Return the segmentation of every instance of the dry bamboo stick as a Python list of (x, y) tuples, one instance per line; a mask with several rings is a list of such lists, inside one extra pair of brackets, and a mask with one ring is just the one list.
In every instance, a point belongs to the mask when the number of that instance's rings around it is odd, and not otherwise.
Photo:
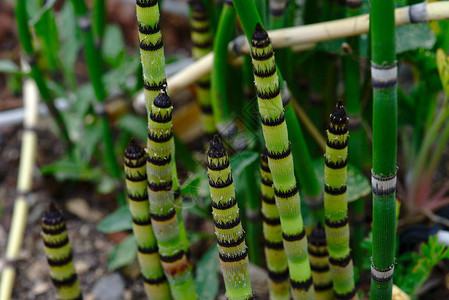
[[(268, 32), (273, 44), (273, 48), (279, 48), (292, 47), (299, 51), (303, 51), (313, 48), (315, 43), (358, 35), (369, 32), (369, 15), (365, 14), (359, 16), (314, 24), (283, 29), (273, 30)], [(420, 3), (415, 5), (402, 7), (395, 10), (395, 21), (397, 27), (411, 23), (449, 19), (449, 2), (444, 2)], [(210, 53), (167, 79), (168, 83), (168, 91), (170, 95), (176, 94), (198, 80), (198, 79), (211, 71), (214, 53)], [(249, 45), (246, 38), (239, 38), (230, 43), (229, 47), (230, 51), (234, 56), (249, 53)]]
[(27, 198), (32, 187), (32, 176), (35, 163), (35, 158), (37, 142), (37, 135), (35, 129), (38, 119), (38, 108), (39, 100), (37, 87), (35, 82), (29, 78), (24, 81), (23, 87), (24, 109), (25, 113), (24, 124), (24, 131), (22, 137), (22, 142), (17, 187), (17, 195), (15, 202), (9, 235), (5, 258), (5, 264), (2, 272), (2, 276), (0, 286), (0, 300), (10, 300), (14, 284), (16, 272), (15, 265), (22, 244), (25, 231), (28, 212), (28, 205)]

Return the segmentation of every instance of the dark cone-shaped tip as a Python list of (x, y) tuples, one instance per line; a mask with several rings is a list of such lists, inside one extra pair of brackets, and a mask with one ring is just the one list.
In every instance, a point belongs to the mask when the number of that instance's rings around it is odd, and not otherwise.
[(318, 222), (317, 226), (312, 231), (308, 239), (310, 244), (317, 246), (325, 246), (326, 244), (325, 230), (321, 222)]
[(54, 202), (52, 200), (48, 206), (47, 210), (44, 214), (43, 219), (42, 217), (42, 222), (48, 225), (52, 225), (60, 223), (63, 219), (63, 217), (61, 213), (57, 208)]
[(139, 146), (133, 136), (130, 141), (125, 151), (125, 157), (130, 159), (137, 158), (138, 158), (144, 155), (144, 152), (143, 148)]
[(330, 122), (334, 124), (335, 125), (344, 125), (348, 124), (349, 121), (345, 110), (343, 106), (342, 100), (339, 100), (335, 108), (330, 117)]
[(210, 141), (210, 146), (208, 152), (208, 156), (212, 158), (220, 158), (226, 156), (227, 153), (225, 148), (221, 140), (218, 135), (215, 135), (211, 142)]
[(155, 107), (162, 108), (168, 108), (172, 106), (172, 103), (170, 97), (167, 95), (165, 87), (161, 90), (161, 93), (155, 98), (153, 103)]
[(267, 33), (262, 27), (260, 23), (257, 23), (257, 24), (252, 36), (252, 40), (258, 42), (264, 41), (264, 40), (268, 39), (268, 35)]

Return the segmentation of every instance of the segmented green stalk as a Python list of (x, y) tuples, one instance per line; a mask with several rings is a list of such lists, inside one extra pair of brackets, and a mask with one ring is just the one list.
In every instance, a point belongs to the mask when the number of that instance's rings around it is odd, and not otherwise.
[(278, 208), (281, 220), (284, 248), (287, 256), (293, 299), (313, 299), (314, 295), (313, 283), (307, 251), (307, 239), (301, 213), (300, 198), (294, 172), (292, 157), (288, 139), (288, 134), (280, 91), (280, 84), (276, 69), (273, 50), (269, 36), (258, 23), (251, 40), (251, 52), (254, 71), (256, 88), (263, 133), (268, 153), (268, 163), (272, 174), (276, 204)]
[(261, 179), (261, 197), (262, 203), (261, 210), (263, 222), (264, 248), (269, 277), (268, 284), (270, 299), (290, 299), (289, 286), (289, 279), (287, 258), (284, 250), (281, 224), (278, 210), (276, 206), (272, 177), (268, 164), (268, 152), (266, 147), (260, 157), (261, 169), (260, 167)]
[(324, 182), (324, 198), (326, 238), (329, 251), (329, 260), (334, 286), (334, 295), (336, 299), (358, 299), (355, 288), (354, 281), (353, 264), (349, 246), (349, 227), (347, 213), (348, 202), (347, 195), (347, 165), (348, 157), (347, 153), (348, 137), (348, 119), (341, 100), (336, 106), (330, 117), (329, 126), (327, 132), (327, 141), (325, 157)]
[(42, 228), (41, 236), (42, 236), (44, 243), (44, 249), (50, 269), (50, 276), (54, 285), (56, 287), (59, 299), (64, 300), (82, 300), (82, 294), (74, 266), (68, 234), (64, 218), (52, 202), (44, 215), (41, 222)]
[(149, 119), (150, 113), (151, 105), (155, 98), (160, 92), (166, 84), (165, 63), (164, 49), (160, 24), (160, 15), (158, 1), (156, 0), (136, 0), (136, 8), (139, 36), (141, 60), (143, 68), (144, 87), (145, 87), (144, 91), (148, 117)]
[(317, 227), (313, 229), (308, 238), (308, 250), (315, 290), (315, 300), (330, 300), (334, 299), (333, 290), (333, 283), (331, 273), (330, 271), (328, 258), (329, 258), (326, 240), (325, 229), (319, 221)]
[[(207, 9), (201, 0), (198, 0), (191, 3), (192, 10), (191, 25), (191, 36), (193, 45), (192, 52), (194, 59), (199, 59), (211, 51), (213, 46), (213, 36), (210, 19)], [(206, 136), (208, 142), (216, 131), (215, 123), (212, 109), (211, 98), (211, 79), (209, 73), (198, 80), (196, 84), (197, 101), (198, 101), (201, 108), (202, 114), (201, 114), (203, 130)]]
[(252, 299), (252, 294), (249, 273), (248, 257), (243, 228), (241, 224), (238, 205), (235, 195), (235, 191), (228, 154), (217, 134), (211, 142), (208, 152), (208, 171), (209, 183), (215, 228), (215, 232), (219, 251), (219, 256), (226, 289), (226, 297), (231, 300), (235, 300)]
[(153, 231), (151, 221), (148, 199), (147, 188), (146, 163), (146, 156), (144, 150), (132, 139), (125, 152), (124, 159), (124, 165), (126, 180), (127, 195), (129, 206), (133, 221), (133, 232), (138, 248), (138, 253), (137, 255), (140, 267), (144, 280), (144, 288), (148, 299), (171, 299), (170, 290), (160, 262), (156, 238)]
[(150, 211), (152, 222), (154, 232), (158, 242), (160, 257), (163, 269), (171, 287), (172, 295), (175, 299), (196, 299), (196, 295), (189, 264), (182, 244), (176, 211), (174, 206), (174, 202), (172, 166), (171, 161), (173, 157), (172, 104), (170, 99), (164, 89), (153, 101), (149, 121), (149, 129), (147, 147), (148, 152), (147, 163), (148, 196), (150, 203)]
[[(397, 153), (398, 114), (397, 101), (397, 74), (395, 22), (393, 0), (378, 0), (371, 1), (370, 24), (371, 29), (372, 47), (371, 75), (373, 90), (373, 165), (371, 181), (372, 181), (373, 203), (372, 246), (371, 285), (371, 299), (391, 299), (392, 293), (394, 266), (394, 253), (396, 233), (396, 224), (395, 207), (397, 171), (396, 163)], [(416, 10), (410, 12), (410, 18), (415, 21), (427, 18), (422, 12), (419, 5)]]

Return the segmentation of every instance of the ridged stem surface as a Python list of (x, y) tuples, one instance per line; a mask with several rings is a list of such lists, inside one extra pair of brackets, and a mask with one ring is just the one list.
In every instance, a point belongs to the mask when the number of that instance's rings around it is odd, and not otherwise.
[(287, 259), (283, 244), (282, 230), (280, 218), (278, 209), (276, 205), (272, 178), (268, 163), (267, 151), (265, 147), (260, 160), (261, 165), (260, 169), (261, 177), (261, 209), (263, 224), (264, 248), (265, 255), (268, 272), (268, 286), (270, 299), (290, 299), (288, 266)]
[(283, 105), (280, 92), (280, 84), (276, 69), (273, 50), (269, 36), (258, 23), (251, 38), (251, 52), (259, 110), (262, 126), (263, 135), (268, 153), (268, 163), (272, 174), (275, 199), (279, 211), (282, 229), (284, 248), (287, 256), (293, 299), (314, 299), (313, 283), (307, 251), (307, 239), (301, 213), (300, 197), (294, 172), (293, 161), (289, 144), (287, 126), (285, 120)]
[(147, 174), (148, 196), (150, 204), (150, 212), (154, 233), (157, 239), (162, 266), (169, 282), (173, 298), (178, 299), (196, 299), (195, 289), (190, 268), (182, 240), (180, 234), (173, 190), (173, 175), (172, 171), (173, 147), (172, 114), (172, 104), (170, 99), (164, 90), (153, 100), (149, 121), (149, 128), (147, 144)]
[(371, 284), (371, 299), (391, 299), (392, 293), (396, 228), (395, 214), (397, 139), (398, 126), (397, 121), (397, 68), (395, 39), (394, 0), (378, 0), (371, 2), (370, 24), (371, 30), (372, 60), (371, 64), (373, 93), (373, 168), (372, 172), (373, 192), (373, 222)]
[(57, 290), (58, 298), (62, 300), (82, 300), (82, 295), (77, 275), (75, 271), (68, 234), (64, 218), (54, 205), (55, 204), (51, 203), (47, 212), (45, 213), (41, 223), (42, 229), (41, 235), (43, 240), (45, 253), (50, 270), (50, 276), (53, 283)]
[(330, 300), (334, 299), (332, 275), (331, 274), (329, 264), (329, 255), (326, 240), (325, 230), (320, 221), (317, 226), (314, 228), (308, 237), (308, 250), (314, 284), (315, 290), (315, 300)]
[(127, 196), (133, 223), (133, 232), (138, 248), (137, 256), (143, 278), (145, 291), (147, 298), (156, 300), (171, 299), (170, 289), (165, 275), (162, 268), (158, 251), (157, 241), (152, 228), (147, 189), (146, 162), (146, 156), (144, 150), (132, 139), (125, 152), (124, 159), (124, 165), (126, 180)]
[[(192, 50), (192, 55), (194, 59), (198, 60), (207, 54), (212, 51), (214, 39), (209, 15), (206, 6), (200, 1), (196, 1), (191, 3), (192, 13), (190, 18), (191, 32), (191, 37), (193, 45)], [(196, 83), (196, 97), (201, 109), (201, 115), (203, 130), (206, 135), (206, 139), (209, 141), (213, 136), (216, 130), (211, 101), (211, 77), (209, 73), (201, 78)]]
[(239, 209), (235, 195), (235, 191), (228, 154), (221, 141), (216, 135), (210, 145), (208, 152), (208, 171), (209, 183), (212, 205), (212, 213), (219, 252), (219, 259), (221, 264), (226, 290), (226, 297), (231, 300), (237, 300), (252, 299), (252, 293), (249, 273), (248, 256), (244, 233), (240, 219)]
[(348, 118), (341, 102), (339, 102), (330, 117), (329, 126), (327, 132), (327, 141), (325, 157), (324, 180), (324, 193), (325, 225), (326, 237), (329, 253), (329, 262), (333, 281), (334, 291), (334, 295), (336, 299), (358, 299), (355, 288), (354, 279), (353, 263), (349, 246), (349, 238), (350, 236), (347, 212), (348, 204), (347, 192), (348, 132)]

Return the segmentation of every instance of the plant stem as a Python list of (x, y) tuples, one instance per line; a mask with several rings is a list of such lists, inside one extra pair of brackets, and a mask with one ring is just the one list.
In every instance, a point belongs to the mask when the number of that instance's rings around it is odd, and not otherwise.
[(174, 158), (173, 150), (172, 109), (172, 103), (164, 89), (153, 101), (149, 121), (149, 128), (147, 144), (147, 173), (148, 197), (150, 204), (150, 211), (154, 232), (158, 242), (159, 252), (164, 272), (169, 282), (174, 299), (196, 299), (195, 288), (180, 232), (180, 227), (175, 207), (173, 188), (173, 170), (172, 161)]
[(332, 275), (331, 274), (328, 261), (329, 257), (326, 239), (325, 230), (320, 221), (312, 231), (308, 237), (308, 250), (315, 290), (315, 300), (330, 300), (334, 299)]
[[(77, 18), (77, 23), (80, 28), (82, 37), (84, 44), (84, 52), (90, 78), (97, 101), (94, 105), (94, 110), (96, 114), (100, 119), (102, 130), (104, 149), (107, 166), (113, 178), (119, 180), (122, 172), (117, 162), (114, 150), (112, 134), (104, 102), (105, 102), (107, 96), (102, 77), (103, 73), (103, 69), (102, 60), (100, 52), (96, 49), (92, 32), (90, 20), (88, 16), (88, 10), (84, 0), (72, 0), (72, 4)], [(126, 205), (126, 201), (124, 192), (120, 190), (117, 194), (117, 198), (119, 205)]]
[(98, 45), (101, 45), (101, 41), (103, 37), (106, 23), (106, 17), (105, 13), (106, 11), (105, 0), (96, 0), (94, 1), (93, 10), (93, 30), (98, 42)]
[[(359, 37), (354, 37), (347, 40), (352, 52), (344, 57), (344, 62), (346, 95), (346, 103), (349, 120), (349, 128), (351, 131), (351, 139), (348, 150), (349, 155), (349, 159), (352, 165), (359, 169), (362, 169), (362, 144), (365, 138), (361, 125), (361, 115), (360, 82), (359, 50)], [(354, 225), (352, 239), (353, 257), (355, 265), (360, 268), (361, 267), (365, 256), (361, 247), (361, 243), (364, 237), (364, 199), (360, 198), (350, 203), (349, 207), (354, 219), (352, 223)], [(360, 14), (361, 0), (346, 1), (346, 17), (352, 17)]]
[(347, 212), (348, 203), (347, 192), (348, 132), (348, 118), (341, 102), (339, 102), (330, 117), (329, 126), (327, 132), (327, 144), (325, 156), (324, 181), (324, 191), (325, 225), (326, 237), (329, 253), (329, 263), (333, 280), (334, 292), (335, 299), (358, 299), (356, 292), (354, 281), (354, 275), (352, 259), (349, 246), (349, 228)]
[[(197, 60), (211, 52), (213, 45), (213, 36), (210, 19), (207, 9), (201, 1), (191, 2), (192, 13), (191, 20), (191, 36), (193, 45), (192, 52), (193, 57)], [(210, 73), (200, 78), (196, 83), (196, 97), (201, 109), (201, 115), (203, 130), (206, 136), (207, 141), (211, 140), (216, 131), (216, 130), (211, 101), (211, 90)]]
[(54, 203), (50, 203), (48, 211), (44, 215), (41, 222), (42, 230), (41, 234), (44, 244), (45, 253), (50, 269), (50, 276), (54, 285), (56, 287), (59, 299), (63, 300), (68, 299), (82, 299), (82, 294), (73, 261), (71, 248), (64, 218), (57, 208), (55, 207)]
[[(301, 214), (300, 199), (293, 166), (294, 165), (289, 144), (287, 126), (285, 120), (283, 105), (280, 93), (280, 82), (277, 74), (271, 42), (266, 32), (262, 29), (261, 25), (257, 23), (251, 42), (252, 47), (251, 51), (259, 109), (262, 125), (262, 129), (268, 153), (268, 163), (272, 174), (276, 203), (280, 215), (284, 247), (287, 255), (293, 299), (313, 299), (314, 295), (313, 283), (307, 251), (307, 239)], [(233, 0), (245, 29), (249, 28), (251, 22), (246, 22), (246, 26), (244, 20), (248, 18), (247, 14), (251, 8), (247, 6), (250, 1)]]
[(24, 121), (24, 128), (28, 129), (23, 132), (20, 154), (20, 160), (17, 183), (17, 195), (15, 199), (13, 212), (5, 255), (5, 264), (3, 268), (0, 286), (0, 300), (10, 300), (13, 290), (16, 273), (16, 264), (20, 249), (22, 245), (26, 227), (28, 211), (28, 196), (32, 194), (33, 170), (35, 167), (35, 159), (37, 143), (37, 133), (34, 129), (38, 122), (38, 113), (39, 99), (36, 84), (32, 79), (25, 79), (23, 86), (23, 96), (25, 116)]
[(220, 259), (226, 290), (226, 297), (231, 300), (237, 300), (252, 299), (252, 293), (249, 272), (248, 257), (244, 235), (244, 231), (240, 222), (239, 209), (235, 195), (235, 191), (227, 152), (217, 135), (211, 142), (208, 152), (208, 174), (214, 221)]
[(157, 241), (152, 228), (147, 191), (146, 158), (144, 150), (132, 139), (125, 152), (124, 159), (124, 166), (126, 178), (127, 197), (131, 214), (133, 221), (133, 232), (138, 248), (137, 256), (141, 272), (143, 276), (145, 293), (150, 300), (156, 300), (171, 299), (170, 290), (160, 262), (160, 257), (158, 252)]
[(227, 124), (230, 120), (230, 112), (227, 86), (226, 83), (228, 47), (228, 44), (231, 40), (233, 36), (236, 16), (234, 8), (231, 1), (225, 1), (220, 17), (217, 29), (214, 45), (214, 53), (215, 53), (213, 61), (211, 89), (212, 90), (211, 99), (215, 122), (219, 128), (221, 124)]
[(372, 178), (373, 200), (373, 221), (371, 283), (371, 299), (391, 299), (392, 293), (394, 262), (394, 248), (396, 232), (395, 208), (397, 141), (397, 69), (395, 39), (394, 0), (379, 0), (371, 2), (371, 10), (370, 19), (372, 43), (372, 64), (371, 68), (373, 92), (373, 165)]
[(28, 25), (29, 18), (26, 9), (26, 0), (17, 0), (16, 5), (15, 12), (19, 37), (23, 50), (27, 56), (28, 63), (30, 64), (31, 70), (30, 75), (36, 83), (40, 94), (49, 111), (56, 123), (66, 144), (68, 150), (71, 152), (73, 147), (68, 131), (63, 118), (61, 114), (55, 106), (54, 101), (49, 89), (43, 73), (39, 67), (36, 60), (36, 54), (32, 42), (32, 37)]
[(268, 273), (268, 286), (270, 299), (290, 299), (289, 286), (289, 278), (287, 257), (284, 250), (281, 224), (280, 219), (279, 212), (276, 206), (272, 177), (268, 164), (268, 150), (265, 148), (260, 157), (261, 169), (260, 167), (261, 179), (261, 198), (262, 206), (261, 210), (263, 222), (264, 248)]

